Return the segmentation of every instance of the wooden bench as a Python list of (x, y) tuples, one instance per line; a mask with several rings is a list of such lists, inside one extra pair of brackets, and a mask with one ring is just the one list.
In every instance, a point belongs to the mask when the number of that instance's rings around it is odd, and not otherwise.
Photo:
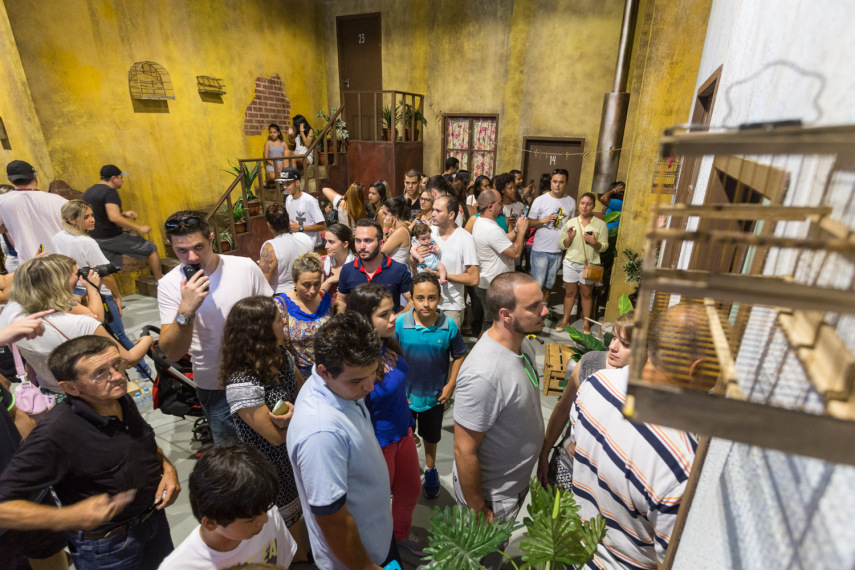
[(545, 348), (545, 353), (544, 368), (542, 380), (543, 394), (560, 396), (565, 389), (560, 385), (564, 380), (568, 365), (572, 368), (576, 364), (572, 357), (573, 351), (568, 344), (546, 343)]

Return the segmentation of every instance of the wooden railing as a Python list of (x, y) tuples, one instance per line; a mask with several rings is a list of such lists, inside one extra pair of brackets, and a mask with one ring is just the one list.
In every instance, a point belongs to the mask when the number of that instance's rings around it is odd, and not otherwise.
[[(217, 214), (225, 206), (225, 223), (231, 238), (232, 250), (236, 241), (236, 226), (242, 222), (235, 222), (235, 203), (241, 203), (244, 209), (244, 223), (248, 223), (249, 216), (265, 213), (268, 201), (265, 195), (266, 173), (266, 164), (273, 162), (275, 177), (275, 201), (283, 204), (284, 200), (281, 184), (278, 180), (280, 172), (289, 162), (314, 156), (313, 168), (307, 165), (303, 172), (303, 190), (308, 191), (308, 181), (314, 179), (316, 190), (320, 188), (320, 179), (318, 166), (334, 166), (344, 152), (345, 141), (339, 138), (335, 125), (344, 110), (344, 105), (336, 111), (307, 148), (307, 152), (282, 158), (260, 158), (238, 159), (238, 167), (240, 171), (212, 208), (206, 218), (213, 228), (216, 245), (221, 242), (220, 218)], [(251, 173), (254, 168), (256, 172), (252, 186), (248, 185), (245, 172)], [(240, 186), (240, 196), (235, 202), (232, 198), (233, 192)]]
[(341, 91), (341, 101), (348, 106), (347, 121), (351, 139), (357, 141), (421, 141), (424, 123), (424, 95), (394, 90), (368, 91), (354, 91)]

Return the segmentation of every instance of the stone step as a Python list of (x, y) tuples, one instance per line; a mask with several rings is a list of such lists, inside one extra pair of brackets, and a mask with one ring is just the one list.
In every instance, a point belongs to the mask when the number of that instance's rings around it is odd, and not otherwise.
[(157, 285), (154, 277), (150, 275), (146, 275), (139, 278), (135, 281), (137, 293), (146, 296), (156, 298), (157, 296)]
[(176, 267), (180, 265), (180, 261), (176, 258), (172, 257), (162, 257), (161, 260), (161, 266), (163, 274), (167, 273)]

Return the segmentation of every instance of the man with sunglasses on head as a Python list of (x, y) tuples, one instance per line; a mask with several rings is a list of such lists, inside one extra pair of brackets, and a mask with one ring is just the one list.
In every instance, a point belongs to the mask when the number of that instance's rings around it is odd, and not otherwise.
[(213, 234), (201, 211), (180, 211), (171, 215), (165, 222), (165, 234), (181, 264), (165, 275), (158, 285), (158, 301), (161, 323), (159, 346), (168, 359), (176, 361), (189, 352), (192, 359), (194, 379), (197, 385), (197, 393), (204, 413), (209, 422), (215, 444), (237, 436), (224, 390), (220, 386), (219, 375), (223, 326), (233, 305), (243, 298), (256, 295), (273, 296), (273, 290), (259, 267), (249, 258), (237, 256), (221, 256), (213, 251)]
[[(112, 338), (87, 335), (67, 341), (55, 349), (49, 358), (49, 367), (68, 397), (42, 419), (10, 461), (0, 480), (0, 526), (22, 530), (44, 529), (66, 533), (75, 568), (82, 570), (109, 568), (155, 569), (174, 548), (164, 509), (175, 501), (180, 491), (176, 470), (157, 447), (153, 430), (141, 415), (133, 400), (127, 393), (126, 360), (122, 359)], [(33, 492), (53, 486), (62, 508), (30, 502)]]
[[(484, 514), (489, 521), (515, 519), (529, 490), (529, 483), (544, 435), (544, 425), (540, 402), (539, 378), (535, 366), (535, 350), (526, 336), (542, 331), (547, 310), (542, 300), (539, 286), (527, 273), (509, 272), (497, 276), (492, 281), (487, 292), (487, 314), (493, 325), (480, 338), (464, 362), (458, 374), (454, 410), (454, 456), (453, 481), (457, 503)], [(480, 561), (485, 567), (499, 569), (503, 556), (495, 552)]]
[(282, 170), (279, 180), (286, 195), (285, 204), (286, 210), (291, 220), (291, 232), (305, 232), (313, 241), (315, 249), (323, 245), (319, 232), (326, 230), (326, 221), (317, 199), (301, 190), (301, 180), (299, 169), (288, 167)]

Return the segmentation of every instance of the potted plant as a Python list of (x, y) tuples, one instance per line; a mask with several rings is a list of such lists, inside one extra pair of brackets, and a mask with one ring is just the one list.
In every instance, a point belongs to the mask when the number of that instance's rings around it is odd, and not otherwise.
[(234, 204), (232, 211), (235, 228), (235, 232), (238, 234), (247, 232), (246, 219), (246, 210), (241, 199)]
[[(404, 126), (405, 140), (410, 141), (416, 141), (419, 137), (419, 126), (426, 126), (427, 122), (426, 118), (422, 115), (421, 111), (414, 109), (412, 105), (408, 104), (405, 104), (404, 115)], [(413, 123), (415, 120), (415, 130), (413, 133)]]
[[(528, 507), (528, 515), (523, 521), (526, 531), (520, 544), (522, 569), (542, 569), (563, 568), (568, 564), (582, 566), (591, 560), (606, 534), (606, 521), (600, 514), (583, 522), (578, 513), (579, 508), (570, 492), (554, 487), (543, 488), (535, 477), (530, 480), (531, 503)], [(459, 506), (453, 507), (446, 506), (444, 511), (435, 506), (435, 514), (430, 520), (429, 547), (425, 549), (426, 556), (422, 559), (425, 570), (476, 570), (483, 567), (479, 562), (480, 558), (493, 552), (499, 552), (509, 559), (515, 570), (521, 568), (499, 548), (521, 524), (512, 521), (485, 522), (483, 514)]]
[(219, 253), (225, 253), (231, 251), (234, 247), (234, 239), (230, 232), (226, 229), (221, 231), (218, 236), (219, 242)]
[(397, 123), (401, 121), (400, 107), (396, 107), (394, 115), (390, 106), (383, 106), (381, 112), (381, 126), (384, 140), (391, 141), (397, 138)]
[(245, 164), (241, 165), (238, 161), (237, 165), (233, 164), (229, 161), (230, 170), (225, 169), (222, 171), (231, 173), (237, 176), (242, 175), (247, 194), (247, 206), (250, 216), (259, 215), (260, 211), (260, 201), (253, 191), (253, 185), (257, 179), (260, 165), (256, 162), (251, 169)]
[[(337, 139), (340, 141), (338, 151), (341, 151), (344, 146), (346, 146), (346, 142), (349, 137), (349, 133), (346, 127), (346, 122), (339, 116), (336, 120), (334, 125), (336, 132)], [(325, 111), (319, 110), (316, 115), (317, 117), (329, 122), (332, 118)], [(339, 109), (334, 107), (331, 112), (334, 116)]]

